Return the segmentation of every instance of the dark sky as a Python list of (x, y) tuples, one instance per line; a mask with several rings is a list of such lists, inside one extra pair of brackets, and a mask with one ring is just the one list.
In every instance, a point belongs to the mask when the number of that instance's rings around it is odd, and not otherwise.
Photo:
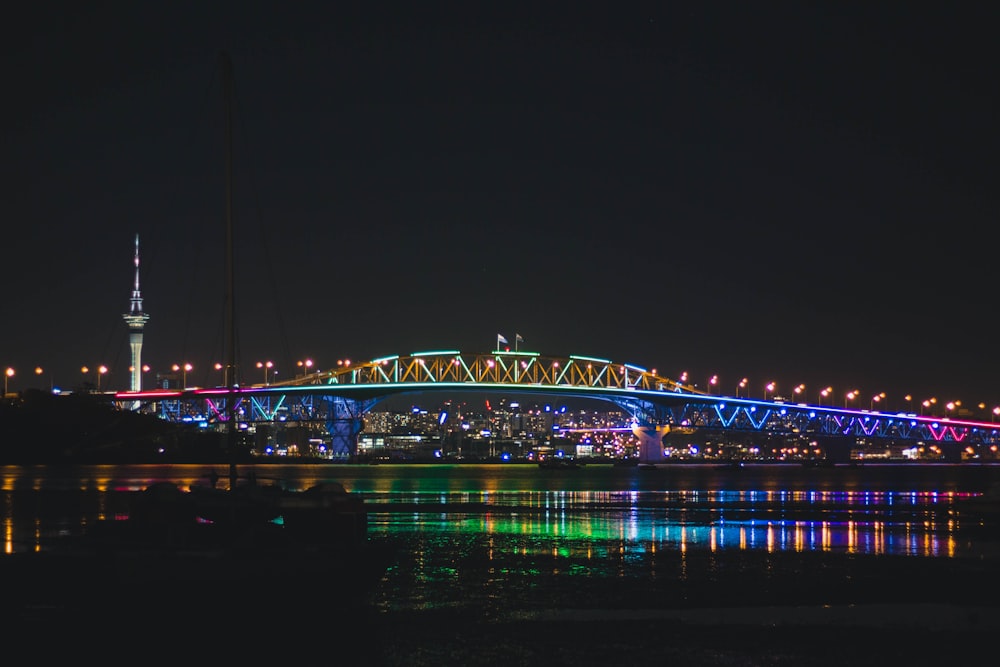
[(885, 393), (902, 409), (902, 395), (1000, 403), (996, 292), (998, 198), (997, 11), (976, 3), (829, 2), (533, 3), (542, 5), (406, 3), (250, 3), (234, 13), (190, 3), (37, 3), (8, 17), (3, 43), (1, 364), (18, 370), (11, 389), (39, 383), (30, 370), (40, 364), (55, 384), (80, 383), (82, 364), (111, 366), (105, 384), (127, 387), (129, 356), (123, 315), (129, 307), (134, 235), (140, 236), (146, 329), (143, 359), (157, 370), (190, 360), (195, 382), (208, 383), (207, 367), (222, 358), (225, 239), (225, 153), (218, 53), (229, 52), (235, 71), (234, 184), (240, 362), (254, 380), (256, 360), (275, 360), (280, 378), (294, 372), (295, 361), (310, 356), (319, 366), (430, 349), (491, 350), (498, 334), (524, 337), (523, 349), (556, 355), (579, 354), (632, 363), (675, 377), (685, 370), (700, 386), (714, 373), (729, 393), (745, 375), (758, 395), (770, 379), (786, 390), (802, 381), (812, 401), (822, 386)]

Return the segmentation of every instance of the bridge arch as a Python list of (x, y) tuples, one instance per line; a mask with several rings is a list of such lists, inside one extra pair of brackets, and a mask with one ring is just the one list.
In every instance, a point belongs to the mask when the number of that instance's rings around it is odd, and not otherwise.
[[(278, 420), (281, 406), (290, 407), (314, 420), (326, 419), (330, 433), (341, 440), (340, 449), (355, 454), (361, 414), (388, 396), (433, 391), (505, 392), (610, 401), (629, 413), (645, 434), (658, 440), (644, 442), (644, 450), (654, 451), (668, 428), (719, 430), (782, 436), (798, 434), (826, 441), (837, 438), (904, 441), (952, 450), (957, 446), (966, 451), (1000, 445), (999, 424), (897, 413), (890, 413), (713, 395), (632, 364), (579, 355), (551, 356), (533, 352), (498, 351), (466, 355), (454, 349), (383, 357), (270, 384), (144, 392), (120, 392), (115, 396), (122, 406), (157, 400), (165, 418), (176, 418), (167, 406), (203, 401), (207, 406), (202, 412), (213, 415), (217, 422), (226, 418), (225, 401), (237, 400), (250, 421)], [(326, 411), (317, 410), (316, 403), (327, 404)]]

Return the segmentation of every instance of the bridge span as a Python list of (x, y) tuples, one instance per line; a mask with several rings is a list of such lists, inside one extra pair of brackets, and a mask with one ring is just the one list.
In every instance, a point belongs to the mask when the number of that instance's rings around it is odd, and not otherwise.
[(1000, 443), (1000, 425), (988, 422), (754, 399), (711, 394), (631, 364), (584, 356), (547, 356), (536, 352), (510, 351), (464, 354), (454, 349), (390, 356), (313, 373), (277, 383), (122, 392), (114, 396), (120, 406), (154, 410), (164, 419), (176, 421), (198, 418), (211, 428), (226, 425), (230, 400), (241, 426), (279, 421), (322, 422), (331, 438), (335, 457), (350, 457), (357, 453), (357, 438), (363, 427), (362, 415), (387, 397), (404, 394), (436, 392), (455, 394), (466, 392), (519, 394), (543, 397), (599, 399), (616, 405), (632, 417), (634, 431), (640, 436), (642, 459), (654, 461), (663, 458), (662, 438), (673, 429), (709, 430), (723, 434), (756, 434), (768, 437), (809, 437), (829, 456), (852, 443), (880, 441), (922, 444), (975, 455), (984, 447), (994, 452)]

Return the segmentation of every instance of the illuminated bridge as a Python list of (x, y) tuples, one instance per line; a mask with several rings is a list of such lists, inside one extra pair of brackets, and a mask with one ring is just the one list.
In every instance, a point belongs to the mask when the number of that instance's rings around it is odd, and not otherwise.
[(1000, 424), (900, 413), (890, 413), (708, 394), (635, 365), (582, 356), (555, 357), (532, 352), (502, 351), (467, 355), (457, 351), (435, 351), (385, 357), (270, 384), (117, 393), (114, 398), (123, 406), (145, 406), (169, 421), (197, 420), (210, 427), (227, 424), (229, 400), (241, 428), (264, 422), (321, 422), (327, 427), (335, 457), (347, 458), (356, 454), (364, 413), (389, 396), (411, 393), (443, 392), (451, 394), (466, 392), (529, 394), (544, 397), (600, 399), (614, 404), (632, 416), (644, 461), (662, 459), (662, 438), (672, 429), (710, 430), (768, 437), (809, 437), (828, 455), (860, 442), (882, 441), (937, 446), (943, 451), (977, 453), (980, 448), (995, 448), (1000, 442)]

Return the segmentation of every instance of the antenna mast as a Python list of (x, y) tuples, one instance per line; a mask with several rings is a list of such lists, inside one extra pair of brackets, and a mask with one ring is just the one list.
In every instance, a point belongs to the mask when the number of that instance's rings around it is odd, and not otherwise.
[(238, 383), (236, 368), (235, 291), (233, 210), (232, 155), (232, 63), (227, 53), (222, 52), (220, 56), (223, 84), (224, 102), (226, 169), (226, 302), (226, 330), (228, 342), (228, 355), (226, 373), (226, 383), (228, 390), (227, 403), (227, 448), (230, 459), (229, 468), (229, 481), (231, 490), (235, 488), (237, 480), (236, 457), (236, 390)]

